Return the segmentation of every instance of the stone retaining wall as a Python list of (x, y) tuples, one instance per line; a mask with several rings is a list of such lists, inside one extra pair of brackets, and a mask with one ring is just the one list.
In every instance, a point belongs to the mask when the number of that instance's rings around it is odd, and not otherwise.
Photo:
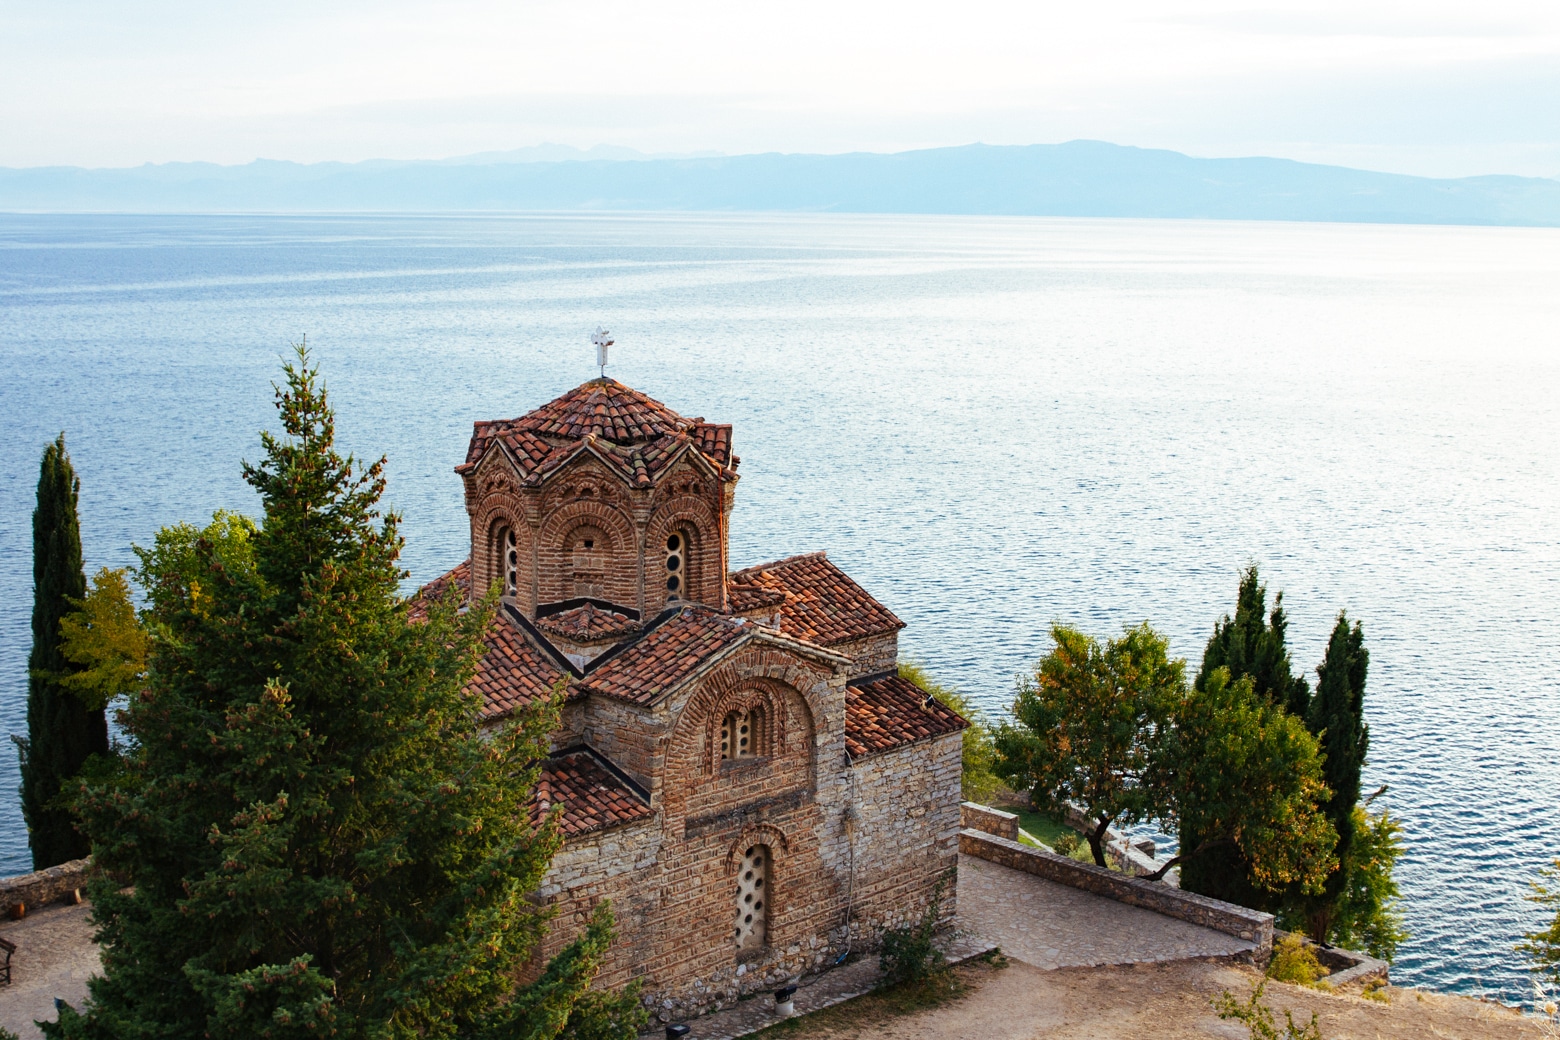
[(0, 879), (0, 914), (11, 915), (18, 904), (30, 909), (64, 900), (73, 901), (77, 890), (84, 888), (93, 865), (89, 857), (67, 862), (37, 872)]
[(973, 802), (966, 801), (960, 804), (960, 828), (980, 830), (1014, 841), (1018, 841), (1019, 817), (1015, 814), (1006, 812)]
[(1127, 904), (1137, 906), (1234, 936), (1254, 944), (1253, 959), (1264, 964), (1271, 951), (1273, 939), (1273, 916), (1155, 882), (1128, 876), (972, 829), (963, 829), (960, 834), (960, 852)]

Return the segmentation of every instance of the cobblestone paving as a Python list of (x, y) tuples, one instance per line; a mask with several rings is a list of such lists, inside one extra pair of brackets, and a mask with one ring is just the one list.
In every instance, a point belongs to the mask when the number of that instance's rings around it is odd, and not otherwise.
[(88, 905), (53, 906), (34, 911), (19, 921), (6, 921), (0, 928), (0, 934), (19, 946), (12, 958), (12, 985), (0, 985), (0, 1025), (16, 1033), (23, 1040), (35, 1040), (41, 1036), (33, 1021), (56, 1019), (54, 1000), (57, 996), (79, 1008), (87, 995), (86, 980), (100, 970), (100, 961), (87, 917)]
[(1236, 957), (1252, 950), (1254, 945), (1229, 935), (1052, 882), (1005, 866), (968, 856), (959, 856), (958, 927), (996, 943), (1007, 956), (1044, 969), (1168, 961), (1215, 957)]

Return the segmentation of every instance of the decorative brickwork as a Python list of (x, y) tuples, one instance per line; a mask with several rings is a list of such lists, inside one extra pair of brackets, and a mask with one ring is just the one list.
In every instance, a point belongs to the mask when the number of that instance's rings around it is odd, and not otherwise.
[[(428, 597), (453, 587), (469, 598), (499, 582), (504, 596), (473, 684), (489, 720), (564, 689), (561, 724), (530, 808), (536, 820), (554, 812), (565, 839), (538, 894), (558, 911), (541, 956), (550, 956), (577, 935), (599, 902), (610, 899), (619, 927), (598, 982), (615, 987), (637, 977), (661, 1020), (691, 1015), (828, 966), (846, 949), (871, 949), (883, 929), (916, 920), (957, 862), (961, 718), (893, 676), (900, 620), (818, 552), (728, 574), (727, 541), (738, 473), (731, 427), (690, 419), (610, 379), (592, 381), (517, 419), (477, 423), (461, 473), (471, 525), (472, 557), (425, 589), (411, 609), (417, 617)], [(954, 913), (954, 888), (943, 887), (943, 912)]]

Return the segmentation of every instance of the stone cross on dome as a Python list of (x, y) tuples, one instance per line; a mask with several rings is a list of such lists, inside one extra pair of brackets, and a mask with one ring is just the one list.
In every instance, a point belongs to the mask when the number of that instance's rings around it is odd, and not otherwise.
[(610, 332), (599, 325), (592, 337), (592, 343), (596, 346), (597, 354), (597, 363), (600, 369), (602, 378), (606, 378), (604, 370), (607, 363), (608, 349), (614, 342)]

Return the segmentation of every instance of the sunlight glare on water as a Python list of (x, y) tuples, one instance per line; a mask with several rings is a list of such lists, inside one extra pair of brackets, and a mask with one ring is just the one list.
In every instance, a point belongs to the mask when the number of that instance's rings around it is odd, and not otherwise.
[[(1391, 785), (1381, 802), (1405, 820), (1409, 853), (1399, 870), (1409, 931), (1393, 980), (1521, 999), (1528, 983), (1512, 946), (1542, 915), (1522, 898), (1537, 868), (1560, 853), (1560, 554), (1555, 529), (1560, 411), (1560, 231), (1153, 221), (785, 216), (378, 218), (0, 216), (0, 579), (0, 723), (23, 732), (31, 583), (30, 517), (40, 451), (63, 428), (80, 476), (87, 567), (124, 566), (160, 525), (256, 505), (237, 464), (259, 454), (257, 430), (274, 424), (269, 385), (289, 344), (306, 333), (325, 369), (345, 443), (365, 455), (389, 454), (390, 500), (405, 513), (412, 582), (430, 579), (465, 556), (466, 519), (456, 475), (473, 420), (516, 416), (594, 375), (589, 333), (601, 323), (617, 334), (609, 373), (685, 413), (732, 424), (743, 465), (731, 540), (734, 567), (821, 548), (908, 622), (902, 649), (997, 713), (1009, 703), (1013, 676), (1045, 652), (1053, 619), (1106, 635), (1147, 618), (1195, 665), (1214, 620), (1233, 606), (1239, 568), (1253, 558), (1285, 599), (1297, 665), (1314, 669), (1339, 608), (1364, 622), (1370, 654), (1368, 787)], [(28, 869), (12, 755), (0, 761), (0, 871)]]

